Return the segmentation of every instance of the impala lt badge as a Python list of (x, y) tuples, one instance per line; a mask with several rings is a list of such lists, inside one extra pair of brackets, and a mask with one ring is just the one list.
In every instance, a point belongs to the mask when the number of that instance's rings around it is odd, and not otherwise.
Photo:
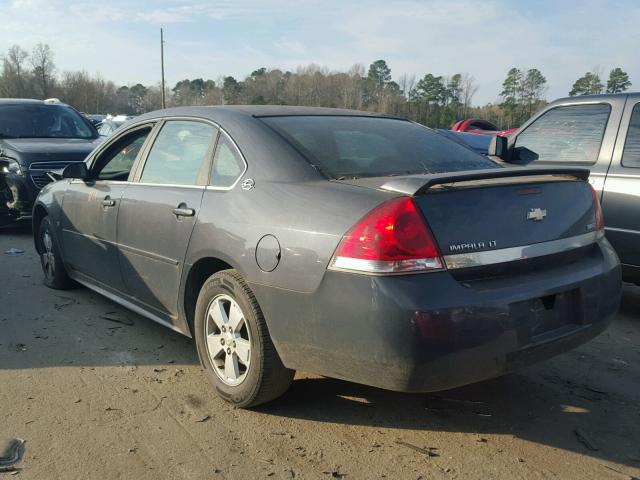
[(487, 241), (472, 242), (456, 244), (449, 245), (449, 250), (452, 252), (462, 252), (480, 250), (492, 249), (497, 247), (497, 240), (491, 240)]
[(538, 221), (542, 221), (547, 215), (547, 209), (533, 208), (527, 213), (527, 219), (529, 220)]

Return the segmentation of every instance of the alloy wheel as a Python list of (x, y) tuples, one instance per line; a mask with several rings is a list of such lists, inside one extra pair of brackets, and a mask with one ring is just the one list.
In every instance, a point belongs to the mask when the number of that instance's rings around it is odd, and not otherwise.
[(228, 295), (221, 294), (215, 297), (211, 302), (208, 308), (205, 324), (205, 332), (207, 351), (215, 372), (219, 379), (228, 386), (236, 386), (242, 383), (246, 377), (250, 367), (251, 347), (251, 336), (242, 310), (236, 301)]

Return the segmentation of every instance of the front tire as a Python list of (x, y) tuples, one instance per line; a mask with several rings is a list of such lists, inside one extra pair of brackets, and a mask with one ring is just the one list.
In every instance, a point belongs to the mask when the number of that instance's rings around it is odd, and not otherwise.
[(68, 275), (62, 260), (60, 250), (53, 232), (53, 227), (48, 215), (41, 221), (38, 232), (38, 252), (40, 256), (44, 277), (44, 284), (53, 289), (68, 289), (74, 287), (74, 282)]
[(290, 387), (295, 371), (288, 369), (283, 365), (270, 337), (267, 326), (257, 300), (240, 274), (234, 270), (225, 270), (215, 274), (206, 281), (201, 289), (196, 306), (194, 328), (194, 335), (200, 360), (219, 395), (228, 402), (243, 408), (253, 407), (270, 401), (282, 395)]

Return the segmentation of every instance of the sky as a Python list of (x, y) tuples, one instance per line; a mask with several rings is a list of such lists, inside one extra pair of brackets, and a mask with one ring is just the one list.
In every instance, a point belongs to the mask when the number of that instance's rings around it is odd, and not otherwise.
[(344, 72), (357, 63), (367, 66), (378, 58), (386, 60), (396, 81), (402, 74), (414, 75), (419, 79), (427, 73), (445, 76), (467, 72), (474, 76), (479, 88), (474, 100), (475, 105), (498, 101), (502, 82), (510, 68), (538, 68), (548, 80), (547, 100), (566, 96), (576, 78), (597, 67), (607, 76), (610, 69), (619, 66), (628, 72), (635, 89), (640, 90), (640, 0), (595, 1), (551, 0), (324, 0), (320, 1), (232, 0), (191, 1), (181, 0), (90, 0), (0, 0), (0, 55), (15, 43), (29, 51), (37, 42), (48, 43), (54, 51), (57, 71), (84, 70), (121, 84), (158, 84), (160, 75), (159, 46), (159, 28), (164, 27), (166, 82), (170, 86), (185, 78), (219, 78), (226, 74), (242, 79), (260, 66), (290, 70), (313, 63)]

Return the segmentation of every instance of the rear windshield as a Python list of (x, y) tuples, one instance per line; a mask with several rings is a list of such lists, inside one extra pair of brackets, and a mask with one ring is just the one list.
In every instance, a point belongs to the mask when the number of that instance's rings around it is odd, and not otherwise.
[(260, 118), (287, 140), (311, 162), (332, 178), (345, 178), (430, 173), (437, 173), (494, 168), (499, 166), (485, 157), (428, 129), (405, 120), (375, 117), (317, 116), (282, 116)]
[(89, 139), (98, 137), (95, 131), (81, 115), (71, 108), (65, 105), (37, 104), (18, 104), (0, 105), (0, 138), (72, 138)]

